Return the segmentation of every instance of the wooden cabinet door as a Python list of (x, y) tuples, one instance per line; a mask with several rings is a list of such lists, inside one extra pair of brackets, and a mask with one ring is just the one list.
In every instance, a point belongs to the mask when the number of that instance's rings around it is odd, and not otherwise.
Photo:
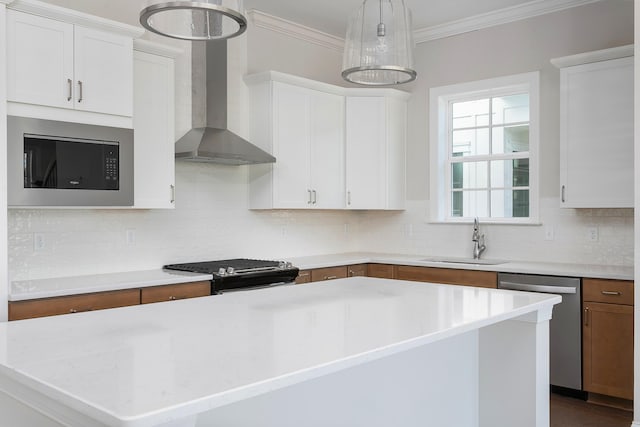
[(8, 9), (7, 14), (7, 101), (74, 109), (74, 73), (73, 69), (74, 47), (74, 25)]
[(346, 100), (346, 175), (347, 209), (385, 209), (386, 177), (385, 169), (386, 149), (386, 133), (385, 98), (381, 96), (377, 97), (355, 97), (349, 96)]
[(436, 268), (429, 267), (407, 266), (400, 265), (396, 267), (396, 279), (446, 284), (450, 284), (493, 288), (497, 288), (497, 273), (495, 272), (469, 270)]
[(102, 292), (87, 294), (48, 298), (33, 300), (9, 302), (9, 320), (19, 320), (40, 317), (74, 313), (127, 306), (136, 305), (140, 304), (140, 289), (132, 289)]
[(338, 266), (340, 267), (335, 267), (321, 268), (312, 270), (311, 275), (311, 281), (314, 282), (318, 281), (331, 280), (341, 278), (345, 278), (348, 276), (347, 267), (345, 266)]
[(75, 108), (80, 110), (131, 117), (133, 113), (133, 42), (131, 38), (75, 25), (74, 32), (75, 53), (74, 57), (75, 91)]
[(311, 270), (300, 270), (298, 275), (295, 281), (296, 284), (301, 284), (310, 283), (311, 281)]
[(150, 287), (141, 289), (141, 294), (140, 298), (142, 304), (160, 302), (207, 296), (211, 295), (211, 282), (207, 281), (202, 281), (198, 282), (186, 283)]
[(396, 266), (392, 265), (384, 264), (369, 264), (367, 269), (368, 271), (368, 276), (371, 277), (390, 279), (395, 279), (395, 270)]
[(561, 206), (571, 208), (612, 208), (633, 207), (633, 188), (628, 184), (634, 180), (633, 170), (633, 57), (615, 59), (561, 68), (561, 110), (560, 181), (562, 194)]
[(366, 277), (367, 275), (367, 264), (355, 264), (357, 265), (353, 265), (347, 266), (347, 276), (350, 277)]
[(312, 208), (321, 209), (343, 209), (345, 205), (344, 119), (344, 97), (337, 95), (309, 90), (309, 114), (310, 164), (310, 188), (312, 192)]
[(277, 82), (273, 82), (273, 143), (274, 149), (273, 153), (277, 160), (273, 167), (274, 178), (273, 199), (274, 208), (311, 208), (312, 197), (309, 179), (310, 174), (309, 110), (307, 89)]
[(633, 339), (633, 306), (590, 302), (584, 302), (583, 325), (583, 370), (584, 390), (591, 392), (627, 399), (633, 399)]
[(174, 59), (138, 51), (134, 54), (134, 75), (135, 83), (133, 123), (134, 127), (134, 156), (135, 166), (134, 170), (135, 198), (134, 204), (136, 208), (174, 208), (175, 173), (174, 96)]

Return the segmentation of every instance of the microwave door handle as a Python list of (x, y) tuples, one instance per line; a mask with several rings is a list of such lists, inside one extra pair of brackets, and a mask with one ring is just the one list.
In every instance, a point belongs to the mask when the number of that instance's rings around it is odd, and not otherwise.
[(25, 164), (24, 165), (25, 182), (24, 183), (25, 188), (33, 188), (33, 150), (29, 150), (24, 153), (25, 158), (24, 159)]

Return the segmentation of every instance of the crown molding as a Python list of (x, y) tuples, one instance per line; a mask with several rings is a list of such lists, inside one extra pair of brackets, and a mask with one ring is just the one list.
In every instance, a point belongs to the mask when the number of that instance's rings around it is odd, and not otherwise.
[[(602, 0), (534, 0), (520, 5), (504, 8), (495, 11), (437, 25), (414, 30), (414, 39), (416, 43), (421, 43), (491, 27), (568, 9), (575, 7), (597, 2)], [(255, 26), (267, 29), (338, 51), (342, 52), (344, 48), (344, 39), (323, 32), (300, 24), (271, 15), (255, 9), (251, 9), (246, 13)]]
[(273, 31), (318, 45), (337, 51), (342, 52), (344, 48), (344, 40), (340, 38), (306, 26), (265, 13), (255, 9), (245, 12), (255, 26)]
[(526, 19), (575, 7), (597, 2), (602, 0), (534, 0), (521, 5), (504, 8), (492, 12), (481, 14), (466, 18), (420, 29), (414, 31), (414, 38), (417, 44), (482, 29), (494, 26)]
[(143, 39), (134, 39), (133, 44), (134, 50), (140, 51), (161, 56), (172, 58), (176, 58), (184, 53), (182, 49), (164, 44), (159, 43)]
[(589, 63), (604, 61), (634, 56), (634, 45), (632, 44), (601, 50), (588, 52), (562, 57), (550, 59), (550, 61), (555, 67), (562, 68)]
[(140, 37), (145, 31), (143, 28), (91, 15), (71, 9), (61, 7), (36, 0), (14, 0), (7, 6), (11, 9), (70, 23), (98, 29), (134, 38)]

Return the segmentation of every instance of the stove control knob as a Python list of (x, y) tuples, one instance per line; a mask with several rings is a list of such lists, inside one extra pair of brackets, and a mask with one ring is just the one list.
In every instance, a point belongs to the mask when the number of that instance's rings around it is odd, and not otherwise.
[(286, 262), (284, 261), (279, 261), (279, 263), (278, 267), (281, 269), (285, 269), (286, 267)]
[(228, 273), (226, 274), (233, 275), (235, 273), (235, 269), (232, 267), (227, 267), (226, 272)]
[(218, 275), (223, 276), (227, 275), (226, 274), (226, 270), (225, 269), (221, 267), (218, 271)]
[(286, 268), (289, 269), (293, 268), (293, 266), (291, 262), (286, 262)]

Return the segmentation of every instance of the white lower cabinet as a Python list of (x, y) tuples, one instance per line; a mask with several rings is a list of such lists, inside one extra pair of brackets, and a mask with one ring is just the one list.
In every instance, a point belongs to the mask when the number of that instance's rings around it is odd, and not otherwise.
[(403, 209), (405, 198), (405, 168), (406, 104), (409, 94), (400, 91), (387, 89), (348, 89), (272, 71), (244, 77), (251, 91), (251, 141), (276, 157), (276, 164), (251, 165), (249, 208), (254, 209)]
[[(634, 207), (634, 181), (633, 148), (634, 139), (633, 98), (634, 73), (632, 48), (622, 47), (556, 59), (552, 62), (560, 67), (561, 120), (560, 151), (560, 177), (561, 207), (572, 208), (617, 208)], [(575, 61), (587, 63), (572, 65)], [(625, 56), (620, 58), (615, 55)]]
[[(140, 49), (149, 49), (152, 45), (142, 42), (136, 45), (134, 56), (134, 74), (135, 78), (134, 105), (134, 208), (173, 208), (175, 197), (175, 137), (174, 125), (175, 121), (174, 106), (174, 58), (147, 52)], [(167, 50), (168, 55), (172, 52)]]
[(405, 201), (406, 101), (392, 96), (348, 96), (346, 100), (346, 185), (348, 209), (404, 209)]

